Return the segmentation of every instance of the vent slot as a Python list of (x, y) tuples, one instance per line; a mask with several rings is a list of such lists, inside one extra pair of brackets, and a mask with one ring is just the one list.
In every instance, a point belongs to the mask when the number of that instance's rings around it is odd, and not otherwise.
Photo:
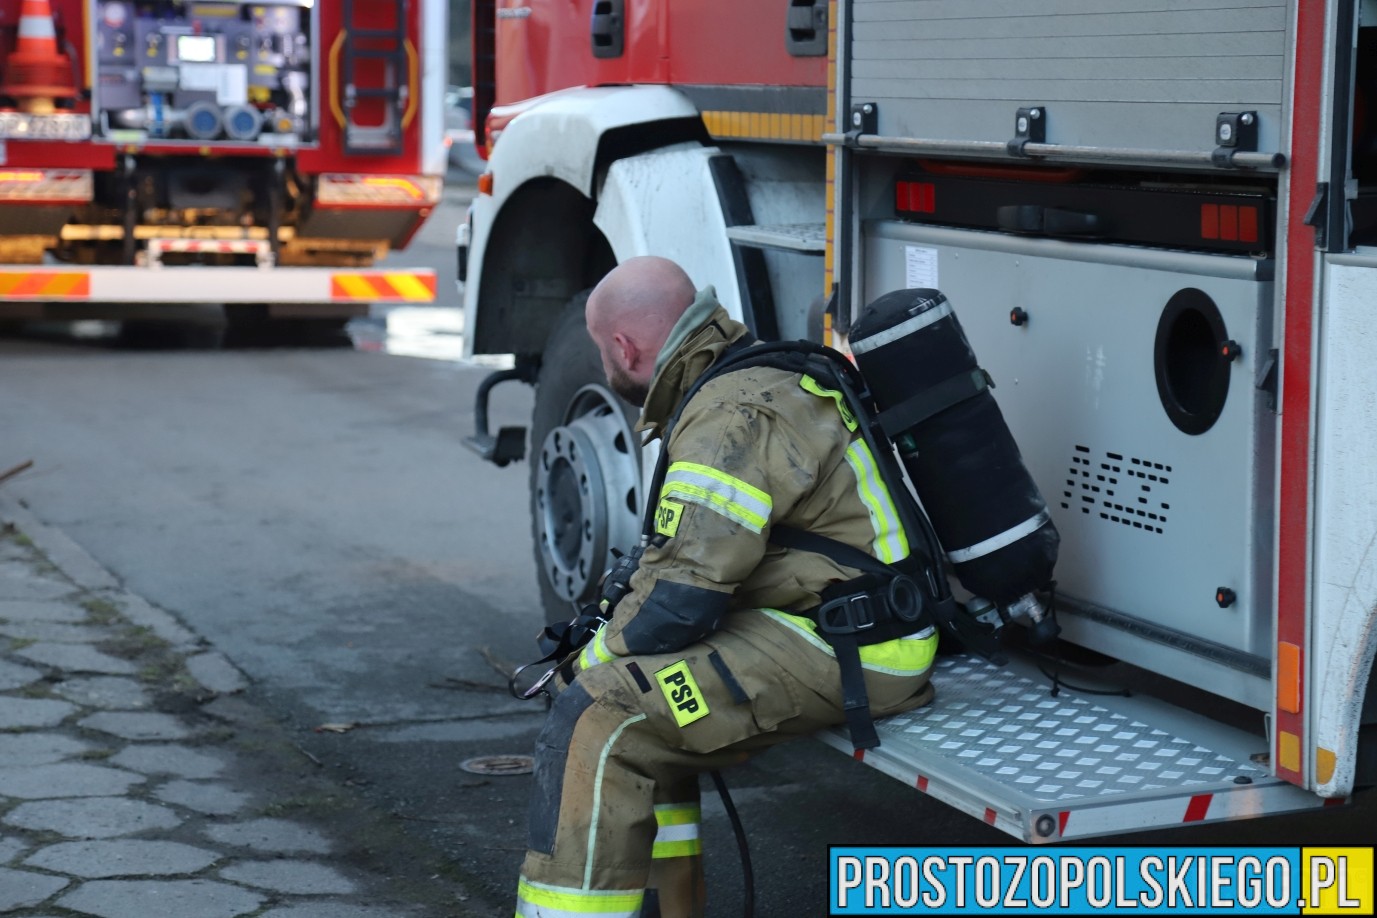
[(1061, 494), (1060, 508), (1069, 512), (1079, 508), (1081, 515), (1154, 535), (1163, 535), (1171, 508), (1167, 489), (1175, 472), (1170, 464), (1121, 452), (1105, 451), (1097, 455), (1087, 446), (1076, 444)]

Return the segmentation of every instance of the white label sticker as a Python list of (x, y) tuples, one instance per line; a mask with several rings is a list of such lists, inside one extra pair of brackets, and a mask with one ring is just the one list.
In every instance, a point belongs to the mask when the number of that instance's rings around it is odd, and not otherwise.
[(906, 288), (926, 288), (939, 289), (938, 276), (938, 254), (936, 249), (909, 245), (905, 247)]
[(216, 93), (217, 103), (221, 105), (245, 104), (247, 100), (247, 68), (243, 65), (233, 65), (190, 63), (182, 63), (180, 67), (179, 87), (188, 91), (207, 91)]

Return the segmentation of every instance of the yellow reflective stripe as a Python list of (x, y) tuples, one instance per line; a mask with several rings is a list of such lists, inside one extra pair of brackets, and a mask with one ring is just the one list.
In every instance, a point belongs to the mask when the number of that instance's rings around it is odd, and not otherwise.
[[(863, 669), (892, 675), (909, 676), (922, 674), (930, 668), (935, 657), (937, 642), (937, 631), (930, 626), (917, 634), (858, 648)], [(761, 609), (764, 614), (795, 632), (817, 648), (834, 657), (836, 652), (816, 633), (816, 624), (809, 618), (773, 609)]]
[(616, 656), (606, 647), (605, 634), (605, 628), (600, 628), (582, 650), (579, 659), (580, 669), (587, 669), (602, 663), (610, 662)]
[(711, 467), (689, 462), (675, 462), (668, 468), (660, 497), (676, 496), (683, 500), (703, 506), (757, 533), (761, 532), (768, 521), (772, 506), (772, 499), (767, 493), (743, 481)]
[(592, 890), (553, 886), (520, 878), (518, 885), (518, 902), (516, 915), (545, 918), (565, 918), (569, 916), (603, 916), (607, 918), (634, 918), (640, 914), (645, 890)]
[(840, 415), (845, 425), (849, 431), (855, 431), (858, 426), (858, 422), (850, 408), (846, 403), (843, 393), (838, 390), (825, 388), (812, 377), (808, 375), (802, 375), (800, 382), (800, 386), (807, 391), (819, 396), (833, 399), (836, 403)]
[(701, 819), (701, 810), (698, 804), (665, 804), (654, 807), (658, 827), (652, 850), (653, 859), (701, 855), (700, 823)]
[(654, 806), (658, 826), (697, 824), (701, 822), (701, 808), (699, 804), (662, 804)]
[(652, 848), (652, 859), (661, 859), (701, 855), (702, 851), (701, 838), (695, 838), (663, 842), (657, 839)]
[(859, 648), (859, 655), (864, 668), (893, 675), (916, 675), (927, 671), (934, 661), (938, 643), (936, 630), (930, 627), (920, 634)]
[(893, 563), (908, 556), (910, 549), (897, 510), (881, 477), (874, 457), (864, 440), (857, 440), (847, 449), (846, 458), (856, 477), (858, 494), (868, 511), (875, 535), (873, 543), (874, 554), (884, 563)]
[(697, 804), (656, 804), (655, 809), (655, 823), (659, 827), (655, 832), (655, 841), (650, 857), (689, 857), (702, 854), (702, 841), (698, 834), (698, 826), (702, 821), (702, 808)]

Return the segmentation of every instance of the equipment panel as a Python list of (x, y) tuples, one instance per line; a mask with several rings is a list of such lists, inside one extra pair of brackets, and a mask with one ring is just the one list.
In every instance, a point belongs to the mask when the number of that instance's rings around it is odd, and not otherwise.
[(98, 0), (94, 25), (96, 56), (96, 135), (122, 142), (166, 141), (255, 143), (291, 146), (311, 139), (312, 29), (310, 6), (296, 3), (264, 3)]
[[(938, 287), (948, 296), (978, 357), (997, 385), (994, 394), (1061, 535), (1057, 591), (1066, 637), (1123, 658), (1144, 639), (1223, 664), (1259, 687), (1268, 675), (1271, 652), (1271, 535), (1272, 447), (1275, 425), (1267, 384), (1271, 345), (1270, 262), (1255, 259), (1081, 244), (875, 220), (864, 227), (863, 301), (903, 287)], [(1198, 682), (1185, 664), (1175, 678)], [(1237, 696), (1236, 686), (1213, 690)]]

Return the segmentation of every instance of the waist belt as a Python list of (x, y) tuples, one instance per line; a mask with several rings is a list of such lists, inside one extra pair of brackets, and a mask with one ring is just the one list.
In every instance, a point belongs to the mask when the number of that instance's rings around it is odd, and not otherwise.
[(835, 651), (842, 686), (844, 714), (855, 750), (874, 748), (881, 745), (870, 712), (859, 648), (898, 639), (919, 632), (933, 624), (933, 616), (928, 607), (937, 600), (925, 593), (914, 579), (855, 548), (825, 536), (785, 526), (775, 526), (769, 540), (783, 547), (819, 552), (844, 565), (866, 571), (860, 577), (829, 587), (822, 595), (821, 605), (794, 613), (814, 620), (819, 634)]

